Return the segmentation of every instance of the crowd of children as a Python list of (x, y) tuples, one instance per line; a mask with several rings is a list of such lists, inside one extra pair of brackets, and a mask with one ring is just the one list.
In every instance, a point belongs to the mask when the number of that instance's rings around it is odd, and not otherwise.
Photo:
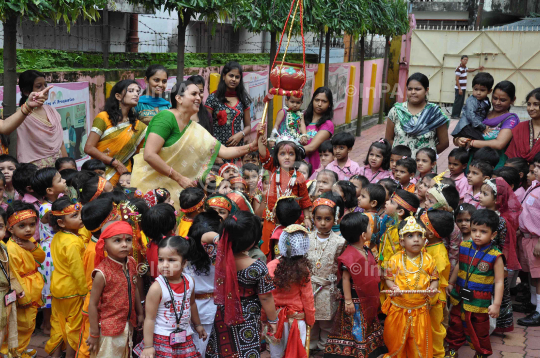
[[(28, 347), (37, 323), (49, 339), (44, 348), (51, 357), (210, 357), (256, 358), (267, 347), (272, 358), (301, 358), (319, 350), (327, 357), (457, 357), (457, 350), (468, 341), (478, 358), (492, 355), (491, 333), (513, 331), (513, 310), (529, 314), (517, 323), (524, 326), (540, 326), (540, 253), (538, 217), (540, 188), (540, 153), (530, 163), (520, 158), (509, 158), (503, 167), (491, 148), (452, 150), (448, 157), (448, 171), (437, 174), (437, 154), (434, 148), (420, 148), (413, 158), (411, 148), (381, 139), (372, 143), (361, 166), (349, 157), (356, 137), (343, 131), (319, 145), (320, 168), (313, 170), (312, 162), (305, 161), (308, 135), (300, 110), (302, 98), (288, 97), (286, 109), (279, 112), (272, 137), (258, 136), (258, 152), (247, 153), (239, 163), (227, 163), (215, 168), (195, 187), (186, 188), (175, 198), (167, 188), (156, 188), (144, 193), (131, 186), (131, 173), (121, 174), (115, 187), (104, 178), (105, 164), (91, 158), (79, 170), (73, 158), (58, 158), (55, 167), (38, 168), (7, 155), (0, 155), (0, 191), (3, 197), (0, 214), (0, 296), (5, 300), (0, 309), (0, 333), (1, 353), (15, 357), (33, 357), (37, 353)], [(458, 127), (461, 136), (473, 141), (478, 131), (489, 135), (481, 121), (488, 103), (472, 98)], [(522, 304), (513, 306), (511, 296), (519, 293)]]

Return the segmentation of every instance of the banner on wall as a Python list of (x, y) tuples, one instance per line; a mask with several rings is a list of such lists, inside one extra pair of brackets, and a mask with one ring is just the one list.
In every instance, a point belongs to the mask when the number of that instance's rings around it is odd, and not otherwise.
[(252, 102), (250, 107), (251, 123), (251, 129), (253, 132), (260, 121), (261, 121), (264, 109), (264, 98), (267, 94), (268, 78), (268, 71), (259, 71), (257, 72), (248, 72), (244, 73), (244, 85), (248, 91), (250, 98), (251, 96)]
[(349, 81), (350, 68), (346, 66), (340, 64), (336, 66), (330, 66), (329, 71), (328, 86), (332, 92), (334, 103), (334, 109), (342, 108), (345, 107), (347, 98), (347, 89)]
[[(90, 116), (89, 82), (74, 82), (72, 83), (47, 83), (54, 86), (49, 93), (49, 99), (44, 103), (58, 110), (61, 117), (64, 141), (68, 155), (76, 160), (78, 167), (89, 158), (84, 152), (84, 148), (93, 120)], [(19, 87), (17, 87), (17, 95), (16, 100), (18, 104), (21, 97)], [(4, 88), (0, 86), (0, 101), (3, 101)], [(3, 108), (0, 103), (0, 110)]]

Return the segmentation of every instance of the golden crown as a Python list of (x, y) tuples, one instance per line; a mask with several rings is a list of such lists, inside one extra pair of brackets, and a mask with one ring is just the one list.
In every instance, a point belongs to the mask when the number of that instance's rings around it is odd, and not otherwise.
[(399, 231), (399, 235), (402, 236), (407, 233), (421, 232), (424, 237), (425, 233), (425, 229), (421, 226), (418, 223), (414, 216), (413, 217), (412, 215), (405, 219), (406, 221), (406, 225)]

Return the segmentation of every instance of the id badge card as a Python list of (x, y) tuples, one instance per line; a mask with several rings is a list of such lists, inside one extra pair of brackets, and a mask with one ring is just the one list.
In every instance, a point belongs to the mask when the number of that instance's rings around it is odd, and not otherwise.
[(8, 307), (9, 305), (17, 300), (17, 296), (15, 291), (14, 290), (10, 290), (5, 296), (5, 306)]
[(175, 331), (170, 334), (170, 345), (173, 346), (186, 342), (186, 331), (184, 330), (177, 330), (179, 331)]
[(473, 291), (467, 288), (461, 288), (460, 293), (461, 298), (465, 301), (469, 302), (473, 301), (474, 298)]

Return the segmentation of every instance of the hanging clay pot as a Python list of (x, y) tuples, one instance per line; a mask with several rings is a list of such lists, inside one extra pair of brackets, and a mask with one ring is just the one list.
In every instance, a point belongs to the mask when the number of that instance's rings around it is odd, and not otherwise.
[(306, 77), (301, 64), (297, 64), (284, 62), (282, 67), (279, 65), (282, 63), (277, 64), (271, 72), (270, 75), (270, 80), (272, 84), (275, 88), (280, 88), (287, 91), (291, 91), (300, 90), (304, 82)]

